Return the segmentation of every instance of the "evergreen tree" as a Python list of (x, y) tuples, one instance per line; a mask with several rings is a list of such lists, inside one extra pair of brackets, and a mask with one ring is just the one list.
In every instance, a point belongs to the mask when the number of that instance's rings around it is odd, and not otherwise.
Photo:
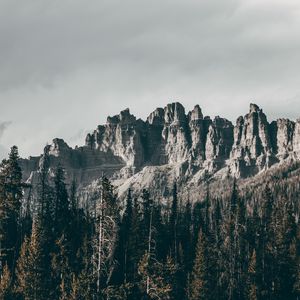
[(138, 280), (138, 265), (141, 258), (145, 250), (145, 237), (141, 234), (145, 234), (144, 223), (142, 220), (142, 214), (139, 208), (138, 202), (137, 198), (134, 198), (132, 216), (132, 222), (131, 226), (129, 239), (128, 243), (128, 247), (131, 254), (128, 258), (129, 259), (128, 266), (131, 269), (128, 275), (130, 276), (130, 280), (135, 284)]
[(95, 269), (96, 286), (97, 296), (100, 297), (102, 289), (108, 285), (114, 272), (115, 264), (114, 259), (117, 242), (118, 224), (118, 209), (116, 203), (116, 199), (113, 188), (109, 180), (104, 176), (101, 181), (101, 189), (97, 205), (96, 226), (96, 232), (94, 240), (94, 252), (93, 257)]
[(188, 300), (196, 300), (207, 299), (208, 295), (207, 282), (207, 274), (208, 276), (207, 263), (206, 244), (205, 237), (201, 229), (200, 230), (198, 236), (198, 240), (196, 250), (196, 254), (194, 262), (192, 274), (191, 273), (188, 289)]
[(173, 194), (171, 210), (170, 219), (170, 252), (171, 256), (175, 262), (177, 262), (178, 256), (178, 235), (177, 237), (178, 231), (178, 200), (177, 189), (177, 185), (178, 184), (174, 183), (173, 190)]
[[(72, 261), (76, 255), (77, 249), (74, 249), (75, 243), (73, 243), (74, 239), (73, 235), (80, 239), (80, 237), (77, 232), (73, 232), (74, 228), (73, 223), (76, 227), (76, 221), (72, 217), (72, 213), (76, 213), (75, 203), (70, 204), (64, 176), (64, 169), (59, 165), (55, 172), (54, 183), (55, 204), (54, 217), (54, 242), (52, 254), (52, 281), (55, 287), (54, 292), (57, 298), (60, 297), (61, 299), (65, 298), (70, 294), (72, 277), (70, 276), (73, 271), (72, 266)], [(74, 203), (77, 200), (71, 199)], [(76, 197), (73, 194), (72, 197)]]
[(256, 256), (256, 251), (254, 250), (252, 254), (248, 269), (247, 291), (247, 292), (249, 300), (257, 300), (258, 298), (258, 294), (256, 282), (256, 263), (257, 265)]
[(229, 206), (227, 219), (225, 225), (225, 236), (223, 246), (222, 260), (224, 272), (224, 279), (223, 288), (227, 290), (227, 295), (229, 300), (238, 299), (238, 290), (237, 283), (238, 285), (237, 270), (237, 243), (238, 239), (237, 224), (237, 206), (239, 199), (236, 182), (235, 178), (234, 180)]
[(94, 278), (94, 266), (92, 263), (92, 259), (93, 251), (92, 246), (90, 242), (91, 240), (87, 233), (84, 238), (82, 245), (78, 254), (78, 259), (77, 259), (80, 263), (80, 269), (77, 275), (72, 274), (71, 295), (75, 296), (76, 294), (79, 297), (74, 299), (78, 300), (88, 300), (93, 299), (95, 294), (94, 289), (95, 291)]
[(133, 209), (132, 204), (132, 200), (131, 191), (129, 188), (127, 196), (126, 207), (123, 217), (121, 227), (121, 235), (123, 250), (124, 248), (123, 255), (123, 264), (124, 283), (128, 282), (131, 278), (130, 277), (130, 273), (132, 273), (132, 267), (130, 264), (130, 258), (133, 254), (134, 249), (130, 249), (130, 238), (132, 226)]
[(30, 245), (30, 238), (26, 237), (25, 237), (20, 250), (20, 254), (17, 262), (16, 271), (16, 275), (17, 279), (16, 284), (16, 292), (21, 295), (25, 298), (27, 294), (28, 298), (31, 293), (31, 289), (30, 282), (28, 282), (32, 269), (30, 269), (30, 261), (29, 257)]
[(247, 243), (246, 220), (246, 208), (244, 200), (239, 196), (237, 206), (237, 216), (236, 221), (237, 219), (236, 227), (237, 243), (236, 248), (237, 254), (236, 259), (237, 277), (238, 299), (244, 299), (246, 293), (244, 289), (246, 282), (246, 278), (248, 262)]
[(71, 291), (72, 277), (71, 278), (72, 270), (70, 261), (72, 257), (71, 254), (71, 245), (68, 239), (65, 234), (62, 234), (60, 238), (56, 240), (56, 244), (55, 251), (52, 255), (52, 260), (51, 264), (52, 268), (52, 281), (56, 289), (56, 297), (60, 299), (67, 299), (68, 295), (70, 295)]
[(176, 273), (178, 269), (171, 257), (168, 257), (165, 263), (162, 263), (155, 259), (155, 256), (151, 255), (151, 253), (146, 252), (144, 256), (141, 259), (139, 265), (139, 274), (141, 278), (140, 287), (143, 299), (173, 299), (176, 295), (175, 287), (175, 283)]
[(257, 254), (258, 264), (261, 267), (257, 270), (257, 274), (259, 274), (258, 282), (259, 294), (260, 292), (259, 298), (266, 299), (272, 299), (273, 295), (274, 281), (274, 269), (275, 265), (274, 252), (274, 226), (273, 211), (274, 201), (271, 189), (270, 189), (268, 185), (265, 188), (263, 198), (264, 196), (264, 200), (262, 210), (261, 228), (259, 234), (259, 245), (257, 250)]
[(297, 272), (295, 267), (297, 264), (297, 260), (296, 231), (296, 223), (294, 211), (292, 203), (284, 198), (278, 203), (279, 210), (278, 208), (277, 220), (276, 222), (278, 227), (275, 233), (276, 264), (277, 268), (273, 271), (277, 273), (273, 275), (275, 276), (274, 291), (279, 299), (293, 299), (295, 296), (293, 291), (293, 287), (297, 276)]
[(70, 223), (70, 206), (68, 194), (65, 182), (64, 171), (64, 170), (60, 165), (56, 170), (54, 179), (55, 193), (55, 206), (54, 223), (56, 235), (60, 236), (63, 232), (63, 231), (67, 229)]
[(50, 282), (51, 278), (49, 278), (50, 272), (49, 254), (47, 249), (45, 247), (45, 239), (43, 229), (42, 230), (40, 221), (37, 217), (34, 221), (30, 241), (26, 238), (23, 243), (17, 265), (17, 280), (18, 284), (17, 291), (26, 299), (38, 300), (49, 299), (51, 294), (50, 289)]
[(186, 274), (191, 271), (192, 265), (192, 219), (191, 206), (190, 199), (188, 199), (188, 200), (185, 207), (184, 212), (182, 224), (182, 233), (180, 238), (182, 242), (184, 255), (184, 264), (185, 272)]
[(3, 267), (7, 264), (10, 269), (14, 268), (16, 257), (18, 250), (19, 226), (19, 221), (21, 202), (23, 196), (22, 189), (22, 176), (21, 169), (18, 162), (19, 158), (17, 146), (12, 146), (8, 159), (3, 160), (0, 166), (0, 274)]
[(13, 300), (14, 298), (14, 296), (12, 290), (12, 280), (11, 273), (7, 265), (5, 265), (2, 273), (0, 279), (0, 299), (5, 300)]

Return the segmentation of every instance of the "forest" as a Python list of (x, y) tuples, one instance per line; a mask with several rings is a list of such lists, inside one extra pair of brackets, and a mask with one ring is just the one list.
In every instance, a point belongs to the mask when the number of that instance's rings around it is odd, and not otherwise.
[(76, 182), (66, 183), (63, 166), (58, 166), (51, 175), (46, 154), (40, 167), (38, 182), (34, 187), (22, 181), (22, 173), (19, 164), (18, 148), (14, 145), (7, 159), (2, 160), (0, 171), (0, 299), (52, 300), (99, 299), (164, 299), (192, 300), (209, 299), (300, 299), (300, 241), (299, 214), (300, 178), (296, 168), (289, 167), (260, 180), (258, 186), (241, 187), (238, 179), (229, 179), (229, 186), (217, 193), (213, 191), (209, 179), (205, 184), (204, 198), (181, 201), (176, 181), (173, 186), (171, 203), (166, 204), (151, 196), (151, 191), (144, 189), (139, 196), (129, 189), (125, 201), (119, 199), (113, 186), (108, 178), (101, 177), (99, 190), (95, 191), (84, 206), (79, 200)]

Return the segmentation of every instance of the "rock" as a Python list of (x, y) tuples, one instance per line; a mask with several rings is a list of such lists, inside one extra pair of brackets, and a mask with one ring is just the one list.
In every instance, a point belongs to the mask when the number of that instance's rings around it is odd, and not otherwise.
[[(234, 139), (232, 151), (230, 156), (232, 161), (231, 164), (235, 166), (242, 165), (242, 173), (239, 172), (239, 175), (246, 176), (247, 174), (251, 175), (264, 169), (265, 168), (270, 166), (270, 160), (272, 153), (271, 141), (269, 131), (269, 125), (266, 116), (258, 106), (254, 104), (250, 104), (250, 109), (248, 114), (243, 117), (238, 117), (234, 131)], [(243, 161), (241, 163), (236, 161)]]
[(231, 122), (225, 119), (218, 117), (216, 117), (209, 127), (206, 144), (206, 159), (211, 160), (224, 161), (229, 158), (232, 147), (233, 141), (233, 126)]
[(165, 122), (164, 127), (162, 132), (163, 144), (163, 149), (165, 156), (165, 163), (173, 163), (182, 162), (187, 159), (189, 150), (188, 139), (187, 122), (187, 118), (185, 114), (185, 109), (180, 103), (176, 102), (176, 103), (169, 104), (165, 107), (164, 112), (164, 118)]
[(202, 165), (205, 160), (205, 149), (206, 141), (208, 130), (211, 120), (209, 119), (204, 120), (202, 112), (200, 107), (197, 104), (192, 111), (188, 115), (191, 146), (190, 151), (190, 161), (197, 165)]
[(300, 119), (298, 119), (295, 124), (293, 138), (293, 150), (296, 154), (299, 159), (300, 157)]
[(287, 119), (278, 119), (277, 121), (273, 121), (270, 125), (271, 138), (272, 146), (273, 153), (277, 155), (277, 157), (281, 160), (286, 158), (289, 154), (289, 153), (293, 151), (293, 138), (295, 127), (295, 122), (291, 121)]
[(162, 108), (158, 108), (148, 116), (147, 121), (150, 125), (161, 126), (165, 125), (164, 124), (164, 109)]
[[(66, 171), (68, 180), (75, 178), (81, 187), (88, 185), (93, 181), (105, 175), (111, 178), (117, 186), (121, 185), (125, 182), (132, 182), (141, 188), (148, 184), (153, 189), (164, 189), (156, 193), (168, 194), (167, 186), (175, 180), (184, 186), (193, 184), (195, 191), (207, 172), (212, 176), (222, 176), (249, 177), (265, 170), (278, 162), (284, 162), (287, 158), (300, 159), (300, 120), (294, 122), (287, 119), (280, 119), (269, 124), (266, 116), (256, 104), (250, 104), (249, 113), (238, 118), (235, 126), (229, 121), (221, 117), (204, 117), (201, 109), (198, 104), (187, 115), (183, 106), (179, 102), (169, 104), (164, 108), (158, 108), (149, 115), (146, 121), (136, 118), (127, 108), (117, 115), (107, 118), (106, 124), (100, 125), (92, 132), (87, 135), (84, 146), (71, 149), (63, 139), (56, 139), (43, 150), (50, 156), (50, 165), (52, 169), (62, 164)], [(43, 160), (43, 156), (19, 160), (23, 171), (24, 180), (35, 180)], [(157, 184), (156, 175), (160, 178)], [(148, 171), (152, 173), (148, 178)]]
[(52, 144), (46, 147), (49, 154), (50, 155), (58, 157), (59, 156), (64, 154), (62, 153), (68, 153), (71, 149), (63, 139), (55, 138), (54, 140), (53, 138)]
[(139, 168), (144, 161), (144, 153), (142, 144), (143, 134), (143, 123), (137, 121), (135, 116), (131, 115), (129, 109), (126, 109), (118, 115), (112, 117), (108, 117), (106, 125), (102, 126), (98, 126), (96, 134), (96, 148), (101, 151), (106, 153), (111, 152), (115, 156), (122, 158), (123, 162), (130, 168)]
[(189, 118), (190, 122), (195, 122), (196, 120), (196, 122), (200, 120), (203, 120), (203, 116), (202, 111), (199, 105), (196, 105), (192, 111), (188, 113), (188, 120)]
[(168, 125), (182, 125), (186, 123), (186, 119), (185, 110), (183, 106), (180, 103), (176, 102), (174, 103), (168, 104), (164, 109), (164, 116), (165, 124)]

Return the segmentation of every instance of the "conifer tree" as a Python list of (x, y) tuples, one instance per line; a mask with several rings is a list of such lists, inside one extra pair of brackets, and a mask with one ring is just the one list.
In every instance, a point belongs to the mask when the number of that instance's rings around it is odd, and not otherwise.
[(295, 267), (297, 263), (296, 226), (295, 214), (292, 203), (283, 197), (278, 203), (279, 207), (277, 217), (277, 229), (275, 233), (276, 264), (277, 268), (273, 271), (275, 272), (275, 285), (274, 289), (276, 293), (280, 299), (286, 298), (291, 299), (295, 297), (293, 291), (293, 287), (297, 276), (297, 272)]
[(118, 212), (116, 203), (116, 199), (113, 188), (109, 180), (104, 176), (101, 181), (101, 188), (97, 206), (96, 225), (96, 235), (94, 241), (94, 252), (93, 257), (94, 261), (96, 284), (96, 289), (98, 297), (101, 295), (101, 289), (105, 288), (110, 281), (114, 270), (114, 259), (117, 239), (118, 227)]
[(251, 300), (257, 300), (258, 298), (258, 294), (256, 282), (256, 263), (257, 265), (256, 256), (256, 251), (254, 250), (251, 256), (251, 258), (249, 264), (248, 270), (247, 289), (248, 299)]
[(55, 206), (54, 223), (56, 234), (59, 236), (68, 228), (70, 220), (70, 206), (68, 194), (65, 182), (64, 170), (60, 165), (56, 170), (54, 179), (55, 191)]
[(239, 199), (237, 188), (236, 180), (234, 179), (232, 191), (228, 210), (228, 216), (225, 225), (225, 234), (226, 238), (224, 239), (223, 248), (224, 246), (222, 259), (223, 261), (225, 274), (224, 278), (226, 282), (223, 288), (227, 288), (228, 300), (237, 299), (237, 253), (237, 242), (238, 238), (237, 225), (237, 211), (238, 197)]
[(146, 252), (139, 262), (139, 274), (141, 278), (140, 283), (141, 292), (143, 296), (147, 299), (164, 299), (169, 300), (173, 299), (176, 295), (175, 283), (176, 277), (176, 272), (178, 271), (178, 267), (174, 262), (171, 257), (168, 257), (165, 263), (162, 263), (155, 259), (155, 255)]
[(129, 188), (127, 196), (126, 207), (123, 217), (121, 227), (121, 245), (123, 248), (123, 262), (124, 282), (126, 283), (130, 279), (130, 275), (132, 268), (130, 264), (130, 256), (133, 255), (133, 251), (135, 250), (130, 248), (130, 238), (132, 226), (133, 209), (132, 204), (132, 198), (131, 191)]
[(132, 218), (132, 222), (129, 239), (128, 244), (129, 249), (131, 254), (128, 258), (129, 259), (128, 266), (131, 270), (129, 276), (130, 274), (130, 281), (134, 282), (138, 282), (138, 265), (141, 258), (145, 250), (145, 237), (141, 235), (145, 233), (144, 222), (142, 222), (142, 214), (139, 208), (138, 199), (134, 197), (133, 205)]
[(190, 200), (189, 198), (185, 206), (183, 220), (182, 233), (180, 239), (181, 237), (183, 247), (184, 255), (184, 264), (185, 272), (186, 274), (191, 271), (192, 263), (192, 222), (191, 205)]
[(23, 196), (22, 191), (22, 176), (21, 169), (18, 162), (19, 158), (18, 150), (17, 146), (13, 146), (9, 155), (9, 159), (4, 159), (1, 164), (0, 169), (0, 274), (3, 267), (7, 264), (9, 268), (13, 268), (15, 264), (15, 260), (18, 249), (19, 225), (18, 227), (19, 221), (21, 202)]
[(177, 189), (177, 185), (178, 184), (174, 183), (173, 187), (171, 211), (170, 218), (170, 252), (171, 256), (175, 262), (177, 262), (178, 256), (178, 229), (178, 200)]
[(261, 269), (256, 270), (259, 275), (258, 282), (259, 289), (260, 295), (258, 296), (264, 299), (269, 299), (273, 297), (274, 277), (274, 265), (275, 261), (274, 256), (274, 218), (273, 209), (274, 203), (274, 199), (270, 187), (266, 185), (263, 196), (264, 200), (262, 209), (262, 213), (261, 226), (259, 234), (259, 246), (257, 250), (257, 258), (259, 262), (258, 264)]
[(71, 208), (76, 209), (70, 206), (69, 198), (65, 182), (64, 171), (62, 167), (58, 166), (55, 173), (54, 182), (55, 205), (54, 216), (54, 242), (52, 254), (52, 272), (53, 276), (52, 280), (56, 288), (54, 290), (57, 297), (61, 297), (63, 298), (70, 294), (72, 277), (71, 279), (70, 275), (72, 271), (72, 261), (77, 253), (76, 249), (73, 249), (74, 245), (72, 236), (77, 234), (77, 232), (73, 233), (74, 228), (73, 225), (72, 213)]
[(50, 282), (51, 278), (49, 278), (50, 272), (49, 253), (45, 246), (45, 239), (43, 229), (42, 230), (40, 221), (37, 217), (34, 221), (30, 241), (26, 238), (23, 243), (17, 265), (17, 273), (18, 291), (25, 299), (40, 300), (49, 299), (51, 294), (50, 287)]
[(56, 296), (62, 299), (66, 299), (71, 292), (72, 276), (71, 278), (72, 270), (70, 260), (72, 259), (71, 252), (71, 245), (68, 239), (65, 234), (62, 234), (61, 237), (56, 240), (56, 244), (55, 251), (52, 255), (52, 259), (51, 263), (52, 269), (52, 281), (56, 289)]
[(196, 254), (193, 267), (193, 270), (190, 277), (190, 281), (188, 287), (189, 293), (188, 291), (188, 296), (189, 300), (196, 300), (207, 299), (208, 295), (207, 282), (207, 276), (208, 274), (206, 257), (206, 244), (205, 237), (201, 228), (198, 235), (198, 240), (196, 248)]
[(236, 251), (237, 253), (236, 258), (237, 278), (238, 298), (242, 300), (245, 296), (245, 290), (244, 290), (246, 283), (246, 277), (248, 261), (247, 260), (248, 256), (247, 249), (246, 214), (246, 207), (243, 199), (239, 196), (237, 205), (236, 230), (237, 240)]
[(94, 267), (92, 263), (92, 257), (93, 251), (90, 237), (87, 235), (90, 233), (86, 233), (85, 237), (84, 237), (82, 245), (78, 254), (78, 259), (77, 259), (80, 263), (80, 269), (77, 275), (72, 273), (71, 294), (74, 298), (78, 294), (78, 298), (75, 298), (77, 300), (89, 300), (94, 298), (95, 292), (94, 283), (95, 283), (94, 279), (94, 275), (93, 271)]
[(16, 293), (21, 295), (25, 298), (26, 295), (30, 295), (31, 291), (29, 282), (27, 282), (30, 276), (30, 267), (29, 263), (30, 263), (29, 257), (30, 245), (30, 238), (26, 237), (25, 237), (21, 247), (19, 257), (17, 262), (16, 271)]
[(0, 299), (5, 300), (13, 300), (14, 298), (13, 292), (12, 289), (12, 280), (11, 273), (7, 265), (5, 265), (2, 273), (0, 279)]

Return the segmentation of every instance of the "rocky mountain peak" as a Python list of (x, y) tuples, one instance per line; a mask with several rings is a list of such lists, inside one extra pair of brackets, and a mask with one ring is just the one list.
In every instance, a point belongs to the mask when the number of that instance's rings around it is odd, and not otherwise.
[(54, 138), (56, 139), (53, 139), (52, 143), (46, 147), (46, 151), (47, 151), (49, 155), (58, 156), (62, 153), (64, 152), (68, 152), (71, 149), (64, 140), (59, 138)]
[[(266, 116), (261, 108), (255, 104), (250, 104), (249, 112), (245, 115), (239, 117), (234, 125), (228, 120), (219, 116), (212, 119), (208, 116), (204, 117), (198, 104), (186, 115), (184, 106), (178, 102), (167, 104), (164, 108), (157, 108), (148, 117), (146, 121), (137, 118), (127, 109), (112, 117), (108, 117), (106, 124), (97, 126), (95, 130), (87, 135), (85, 145), (74, 149), (70, 147), (61, 139), (56, 139), (44, 149), (49, 153), (52, 167), (60, 163), (64, 165), (70, 178), (75, 177), (83, 186), (105, 173), (119, 184), (129, 181), (143, 181), (144, 176), (149, 176), (145, 172), (151, 169), (157, 177), (163, 169), (165, 173), (162, 182), (168, 182), (168, 176), (173, 179), (176, 173), (177, 180), (197, 182), (206, 171), (212, 176), (226, 176), (230, 174), (236, 177), (246, 177), (254, 175), (286, 159), (300, 159), (300, 120), (295, 122), (287, 119), (280, 119), (269, 123)], [(42, 157), (35, 157), (28, 160), (22, 160), (23, 173), (26, 179), (39, 168)], [(141, 182), (137, 186), (143, 186)]]
[(254, 113), (261, 112), (263, 111), (259, 108), (259, 106), (253, 103), (250, 103), (250, 113)]
[(129, 108), (124, 109), (126, 110), (121, 111), (119, 115), (116, 115), (112, 117), (108, 117), (107, 120), (107, 124), (110, 124), (115, 125), (119, 124), (123, 125), (130, 124), (134, 123), (136, 121), (136, 117), (130, 113), (130, 112)]
[(167, 105), (164, 110), (165, 118), (165, 123), (168, 124), (173, 124), (171, 123), (177, 124), (181, 124), (186, 122), (186, 120), (185, 109), (181, 103), (177, 102), (175, 102)]
[(189, 120), (193, 122), (194, 121), (202, 120), (203, 118), (203, 116), (202, 111), (199, 105), (196, 105), (192, 111), (190, 113), (189, 111), (188, 117), (189, 115)]
[(147, 119), (147, 122), (152, 125), (158, 125), (163, 126), (164, 122), (164, 109), (162, 108), (158, 108), (150, 114)]

